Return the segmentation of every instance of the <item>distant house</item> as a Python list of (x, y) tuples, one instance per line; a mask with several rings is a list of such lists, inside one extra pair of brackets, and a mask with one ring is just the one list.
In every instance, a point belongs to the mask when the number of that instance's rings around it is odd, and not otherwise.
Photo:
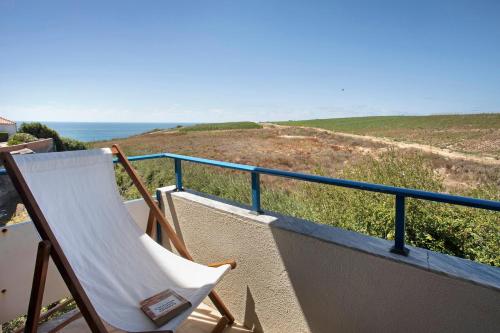
[(10, 136), (16, 133), (17, 132), (17, 128), (16, 123), (10, 120), (0, 117), (0, 132), (7, 132), (9, 136)]

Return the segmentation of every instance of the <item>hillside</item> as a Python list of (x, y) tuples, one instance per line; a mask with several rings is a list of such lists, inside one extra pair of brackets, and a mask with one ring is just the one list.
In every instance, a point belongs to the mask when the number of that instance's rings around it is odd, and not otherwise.
[(482, 154), (500, 158), (500, 113), (493, 114), (461, 115), (406, 116), (382, 116), (324, 119), (276, 122), (277, 124), (290, 126), (314, 127), (332, 131), (356, 134), (360, 135), (389, 138), (395, 140), (407, 142), (414, 142), (471, 154)]
[(262, 128), (262, 125), (254, 122), (228, 122), (224, 123), (211, 123), (199, 124), (177, 128), (181, 132), (202, 131), (228, 130), (247, 129), (257, 129)]

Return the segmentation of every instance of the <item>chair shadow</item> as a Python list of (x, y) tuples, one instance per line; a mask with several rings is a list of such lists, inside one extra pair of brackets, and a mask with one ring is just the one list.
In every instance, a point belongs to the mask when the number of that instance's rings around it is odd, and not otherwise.
[[(161, 200), (160, 202), (160, 206), (165, 212), (169, 211), (170, 213), (170, 217), (171, 217), (174, 230), (178, 237), (185, 246), (185, 242), (183, 236), (181, 227), (179, 222), (178, 217), (171, 193), (166, 192), (168, 193), (164, 193), (164, 196), (165, 200)], [(167, 236), (167, 242), (162, 242), (162, 245), (169, 250), (172, 251), (172, 245), (170, 241)], [(165, 202), (167, 206), (168, 207), (162, 207), (162, 206)]]
[(244, 325), (253, 331), (259, 332), (263, 332), (263, 329), (255, 309), (255, 301), (251, 291), (247, 285), (246, 291), (247, 295), (246, 300), (245, 313), (244, 317), (243, 324)]

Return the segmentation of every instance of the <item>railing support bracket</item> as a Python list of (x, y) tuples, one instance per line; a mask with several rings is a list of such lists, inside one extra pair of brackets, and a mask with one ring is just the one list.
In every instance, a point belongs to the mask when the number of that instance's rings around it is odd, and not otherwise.
[(410, 250), (405, 247), (405, 196), (397, 194), (395, 200), (395, 242), (393, 247), (389, 250), (393, 253), (406, 256), (407, 256)]
[(252, 214), (258, 215), (262, 213), (260, 197), (260, 177), (259, 173), (253, 172), (251, 174), (252, 202)]
[(183, 189), (182, 173), (182, 169), (181, 160), (179, 159), (174, 159), (175, 181), (176, 179), (176, 191), (182, 191)]

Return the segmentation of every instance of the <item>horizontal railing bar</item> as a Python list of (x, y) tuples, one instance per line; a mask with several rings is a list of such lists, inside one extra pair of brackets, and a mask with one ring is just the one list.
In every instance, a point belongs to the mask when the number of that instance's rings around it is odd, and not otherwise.
[[(368, 191), (393, 195), (400, 195), (413, 198), (431, 201), (458, 205), (496, 211), (500, 211), (500, 202), (491, 200), (480, 199), (454, 195), (426, 191), (414, 189), (410, 189), (378, 184), (327, 177), (323, 176), (273, 169), (259, 167), (234, 163), (175, 154), (166, 153), (148, 155), (132, 156), (128, 158), (131, 161), (136, 161), (163, 158), (177, 159), (190, 162), (249, 172), (252, 172), (306, 181), (348, 188)], [(6, 174), (5, 169), (0, 169), (0, 175)]]
[(300, 180), (337, 186), (374, 192), (395, 195), (401, 195), (407, 197), (432, 201), (459, 205), (496, 211), (500, 211), (500, 202), (496, 201), (459, 196), (413, 189), (402, 188), (393, 186), (376, 184), (328, 177), (282, 170), (265, 168), (226, 162), (175, 154), (165, 153), (164, 157), (178, 159), (192, 162), (244, 171), (270, 175)]
[(478, 208), (500, 211), (500, 202), (489, 200), (472, 198), (468, 197), (431, 192), (420, 190), (403, 188), (386, 185), (377, 184), (333, 178), (315, 175), (278, 170), (261, 168), (256, 168), (255, 172), (263, 174), (273, 175), (312, 182), (333, 185), (341, 187), (356, 189), (380, 193), (395, 195), (401, 195), (407, 197), (432, 201), (459, 205)]
[[(153, 159), (163, 158), (165, 157), (163, 153), (159, 153), (161, 154), (140, 155), (136, 156), (131, 156), (127, 158), (129, 159), (127, 160), (132, 161), (148, 160)], [(118, 163), (118, 159), (117, 158), (113, 158), (113, 163)]]
[(174, 159), (176, 159), (202, 164), (237, 170), (251, 172), (256, 170), (256, 166), (252, 166), (234, 163), (208, 159), (189, 156), (175, 154), (167, 153), (163, 153), (163, 157)]

